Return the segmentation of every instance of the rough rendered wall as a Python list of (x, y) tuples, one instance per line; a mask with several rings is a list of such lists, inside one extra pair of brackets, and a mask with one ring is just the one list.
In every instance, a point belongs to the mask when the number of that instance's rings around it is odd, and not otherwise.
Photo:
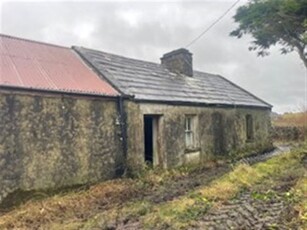
[(116, 167), (121, 157), (120, 129), (116, 124), (117, 111), (116, 101), (99, 98), (71, 98), (73, 97), (27, 95), (5, 92), (0, 92), (0, 200), (9, 193), (18, 189), (25, 190), (55, 188), (87, 183), (114, 177)]
[(130, 101), (125, 101), (125, 107), (127, 119), (126, 118), (127, 128), (127, 157), (128, 165), (136, 170), (138, 167), (142, 167), (144, 159), (144, 154), (143, 156), (144, 149), (144, 145), (143, 116), (140, 112), (139, 105), (134, 103)]
[[(205, 161), (213, 158), (217, 156), (226, 156), (244, 151), (261, 151), (272, 147), (270, 132), (270, 110), (259, 109), (231, 108), (220, 108), (181, 106), (130, 102), (126, 104), (128, 113), (128, 158), (133, 159), (141, 164), (144, 158), (143, 125), (143, 114), (160, 114), (160, 136), (161, 146), (160, 151), (162, 162), (159, 164), (164, 167), (176, 166), (184, 163), (186, 158), (190, 158), (195, 155), (195, 152), (200, 152), (199, 157), (200, 161)], [(185, 128), (184, 124), (185, 118), (188, 114), (196, 115), (197, 123), (197, 147), (193, 153), (186, 150), (185, 143)], [(253, 119), (254, 133), (254, 137), (253, 141), (247, 141), (246, 134), (246, 125), (245, 116), (248, 114), (252, 115)]]

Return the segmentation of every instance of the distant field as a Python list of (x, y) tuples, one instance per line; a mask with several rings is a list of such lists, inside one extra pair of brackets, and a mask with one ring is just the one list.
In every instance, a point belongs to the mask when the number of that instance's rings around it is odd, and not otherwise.
[(280, 115), (272, 120), (272, 124), (275, 126), (290, 126), (303, 127), (307, 127), (307, 112), (302, 112), (300, 113), (286, 113), (282, 115)]

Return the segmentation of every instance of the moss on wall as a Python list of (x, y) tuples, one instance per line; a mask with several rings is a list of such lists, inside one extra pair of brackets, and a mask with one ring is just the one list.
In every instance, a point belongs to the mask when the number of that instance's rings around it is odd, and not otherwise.
[(144, 148), (144, 138), (143, 140), (144, 135), (143, 131), (144, 127), (143, 120), (143, 116), (140, 112), (140, 108), (139, 105), (130, 101), (125, 101), (124, 105), (127, 115), (126, 113), (127, 119), (126, 117), (127, 133), (127, 164), (129, 168), (129, 169), (136, 170), (143, 168), (144, 164), (144, 154), (143, 156)]
[(0, 199), (17, 189), (26, 190), (55, 188), (87, 183), (111, 178), (115, 176), (115, 169), (118, 165), (116, 161), (122, 156), (122, 150), (120, 136), (120, 127), (116, 125), (117, 111), (117, 105), (115, 100), (103, 98), (93, 98), (47, 95), (29, 95), (16, 92), (0, 91), (0, 128), (1, 132), (0, 139)]
[[(128, 158), (132, 159), (139, 164), (143, 163), (144, 159), (143, 122), (143, 114), (155, 114), (160, 115), (159, 123), (160, 137), (162, 141), (160, 149), (161, 159), (160, 166), (169, 167), (180, 165), (185, 162), (185, 155), (188, 154), (185, 144), (185, 129), (184, 125), (185, 115), (190, 114), (195, 114), (197, 119), (196, 136), (196, 148), (195, 152), (200, 151), (200, 162), (219, 157), (228, 157), (237, 152), (253, 150), (261, 151), (265, 149), (270, 149), (272, 146), (270, 135), (270, 109), (244, 108), (217, 108), (211, 107), (170, 105), (149, 103), (140, 103), (128, 102), (126, 105), (128, 113)], [(253, 121), (254, 137), (252, 141), (248, 141), (246, 135), (246, 115), (252, 115)]]
[[(16, 92), (0, 91), (0, 98), (0, 200), (8, 194), (16, 190), (32, 190), (54, 188), (98, 181), (115, 177), (116, 168), (122, 164), (123, 158), (120, 126), (116, 121), (118, 117), (116, 100), (102, 98), (77, 97), (24, 94)], [(127, 114), (127, 143), (128, 153), (127, 157), (128, 165), (136, 169), (144, 166), (144, 129), (143, 118), (145, 114), (158, 115), (158, 137), (159, 147), (157, 165), (164, 168), (180, 165), (191, 159), (202, 162), (218, 157), (227, 157), (242, 151), (257, 150), (261, 151), (272, 146), (270, 135), (270, 110), (263, 109), (198, 107), (145, 103), (137, 103), (126, 100), (125, 107)], [(185, 145), (185, 117), (188, 114), (196, 115), (195, 146), (194, 152), (187, 149)], [(249, 113), (253, 118), (254, 139), (249, 142), (246, 137), (246, 117)], [(186, 157), (191, 153), (194, 157)]]

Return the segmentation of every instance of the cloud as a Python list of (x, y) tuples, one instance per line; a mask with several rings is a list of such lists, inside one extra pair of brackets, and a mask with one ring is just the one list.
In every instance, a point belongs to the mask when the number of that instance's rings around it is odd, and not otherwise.
[[(105, 2), (93, 1), (75, 2), (71, 1), (61, 2), (26, 2), (3, 2), (1, 13), (1, 29), (2, 33), (68, 46), (77, 45), (101, 50), (126, 56), (155, 62), (159, 62), (159, 58), (165, 53), (174, 49), (184, 47), (197, 36), (233, 4), (233, 1), (191, 1), (145, 2), (125, 1)], [(193, 55), (195, 69), (220, 74), (224, 76), (268, 102), (274, 105), (274, 110), (280, 112), (297, 109), (304, 102), (306, 87), (305, 81), (306, 71), (297, 54), (281, 55), (277, 47), (272, 49), (270, 56), (263, 58), (257, 57), (255, 53), (248, 51), (249, 44), (252, 39), (248, 36), (241, 39), (232, 38), (228, 35), (236, 26), (231, 18), (236, 10), (232, 10), (226, 17), (212, 28), (208, 33), (189, 48)], [(247, 2), (242, 0), (241, 5)]]

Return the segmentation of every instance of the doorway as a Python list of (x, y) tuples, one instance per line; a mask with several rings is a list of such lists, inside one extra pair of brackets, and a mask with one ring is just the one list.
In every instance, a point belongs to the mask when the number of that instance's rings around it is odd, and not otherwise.
[(152, 165), (157, 165), (158, 161), (157, 156), (158, 158), (158, 149), (159, 143), (158, 134), (159, 126), (158, 128), (159, 120), (159, 116), (151, 115), (144, 115), (144, 159), (147, 164)]

